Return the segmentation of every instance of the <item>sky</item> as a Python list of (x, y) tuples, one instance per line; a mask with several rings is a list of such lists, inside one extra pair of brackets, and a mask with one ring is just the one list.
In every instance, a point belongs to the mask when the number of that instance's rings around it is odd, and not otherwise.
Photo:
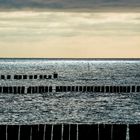
[(119, 6), (136, 6), (140, 5), (140, 1), (138, 0), (0, 0), (0, 3), (1, 7), (5, 8), (9, 7), (14, 8), (36, 8), (51, 8), (55, 9), (56, 8), (60, 9), (71, 8), (90, 8), (102, 6), (110, 6), (108, 7)]
[(140, 6), (140, 0), (23, 0), (0, 0), (0, 57), (17, 58), (43, 58), (110, 58), (140, 58), (140, 14), (139, 10)]

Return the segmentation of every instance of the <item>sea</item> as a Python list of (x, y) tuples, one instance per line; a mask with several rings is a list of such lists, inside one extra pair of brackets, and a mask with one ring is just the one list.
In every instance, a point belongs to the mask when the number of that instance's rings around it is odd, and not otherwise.
[[(12, 125), (19, 124), (17, 125), (31, 124), (45, 124), (43, 123), (52, 124), (62, 123), (73, 124), (95, 124), (135, 124), (140, 123), (140, 92), (120, 93), (109, 93), (79, 92), (47, 92), (49, 93), (21, 94), (16, 94), (0, 93), (0, 124)], [(34, 79), (14, 80), (16, 79), (4, 80), (0, 79), (0, 86), (26, 86), (24, 87), (33, 86), (79, 86), (106, 85), (121, 86), (125, 85), (132, 86), (140, 86), (140, 60), (117, 60), (113, 59), (108, 60), (100, 59), (94, 60), (96, 59), (0, 59), (0, 75), (36, 75), (58, 73), (58, 79), (44, 79), (46, 80), (38, 79)]]

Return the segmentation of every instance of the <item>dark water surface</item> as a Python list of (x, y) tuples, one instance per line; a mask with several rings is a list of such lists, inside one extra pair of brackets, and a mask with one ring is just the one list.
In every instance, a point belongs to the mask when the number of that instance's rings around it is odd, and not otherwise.
[[(61, 93), (51, 92), (53, 93), (37, 94), (0, 94), (0, 124), (25, 124), (54, 123), (124, 123), (140, 123), (140, 92), (134, 93), (100, 93), (72, 92)], [(96, 85), (120, 85), (125, 85), (134, 86), (140, 85), (140, 61), (124, 61), (120, 60), (116, 61), (102, 61), (104, 60), (96, 61), (91, 61), (85, 60), (81, 61), (75, 60), (58, 60), (36, 59), (0, 59), (0, 75), (9, 75), (21, 74), (34, 75), (47, 74), (51, 74), (56, 71), (59, 75), (59, 79), (31, 80), (26, 79), (24, 80), (17, 80), (13, 79), (9, 80), (0, 80), (0, 86), (23, 86), (27, 87), (30, 86), (56, 86), (75, 85), (73, 86), (85, 85), (89, 86)]]

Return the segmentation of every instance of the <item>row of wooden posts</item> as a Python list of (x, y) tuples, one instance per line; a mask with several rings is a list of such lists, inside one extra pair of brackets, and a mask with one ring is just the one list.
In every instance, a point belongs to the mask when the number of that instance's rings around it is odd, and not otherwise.
[(129, 140), (140, 140), (140, 135), (139, 131), (140, 129), (140, 125), (138, 124), (37, 124), (33, 125), (0, 125), (0, 140)]
[(136, 92), (140, 92), (140, 86), (28, 86), (30, 87), (22, 86), (0, 86), (0, 93), (16, 93), (14, 94), (19, 93), (40, 93), (57, 92), (85, 92), (102, 93), (127, 93)]
[(3, 80), (8, 80), (13, 79), (18, 80), (27, 79), (31, 79), (29, 80), (34, 79), (54, 79), (58, 78), (58, 74), (56, 73), (51, 74), (53, 75), (0, 75), (0, 79)]
[(123, 93), (136, 92), (140, 92), (140, 86), (56, 86), (56, 92), (101, 92), (105, 93), (103, 92), (108, 93)]

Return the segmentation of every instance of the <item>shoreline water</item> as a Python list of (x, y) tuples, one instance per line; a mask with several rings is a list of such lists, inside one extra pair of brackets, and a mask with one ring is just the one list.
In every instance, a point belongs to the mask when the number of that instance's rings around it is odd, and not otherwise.
[[(0, 94), (0, 123), (12, 123), (21, 124), (42, 123), (51, 123), (55, 122), (60, 123), (67, 123), (65, 122), (74, 123), (83, 123), (87, 122), (94, 123), (140, 123), (140, 101), (139, 103), (140, 96), (139, 92), (137, 93), (129, 92), (131, 93), (110, 93), (80, 92), (55, 93), (35, 94), (6, 94), (6, 91), (5, 94)], [(83, 61), (84, 59), (73, 61), (66, 60), (66, 61), (58, 59), (58, 61), (54, 59), (51, 61), (53, 59), (36, 59), (0, 59), (0, 71), (1, 75), (12, 75), (12, 77), (15, 75), (46, 75), (51, 74), (54, 72), (58, 72), (58, 79), (28, 79), (30, 78), (20, 80), (11, 78), (10, 80), (5, 79), (1, 79), (0, 82), (1, 86), (23, 86), (27, 87), (32, 86), (62, 86), (71, 85), (69, 86), (78, 85), (117, 85), (121, 86), (128, 85), (139, 85), (140, 78), (139, 73), (140, 65), (140, 61), (113, 61), (93, 61), (87, 60)]]

